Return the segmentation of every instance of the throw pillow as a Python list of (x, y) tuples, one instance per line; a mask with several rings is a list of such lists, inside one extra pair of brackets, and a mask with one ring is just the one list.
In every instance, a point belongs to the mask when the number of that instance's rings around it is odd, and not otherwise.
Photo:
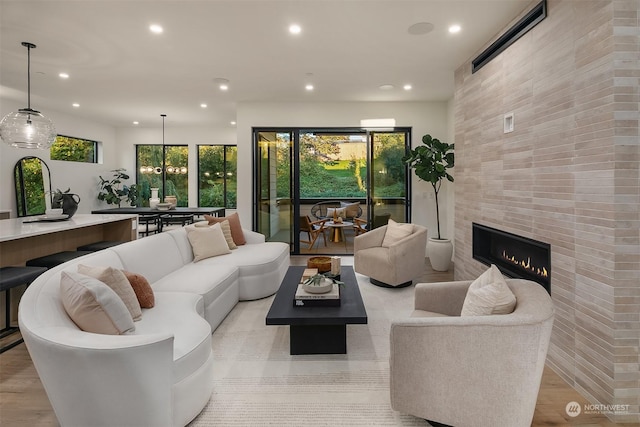
[(327, 217), (329, 218), (333, 218), (334, 214), (342, 218), (346, 217), (346, 209), (344, 208), (327, 208)]
[(360, 204), (359, 202), (349, 203), (345, 202), (341, 202), (341, 207), (345, 209), (345, 216), (349, 218), (353, 218), (358, 217), (358, 216), (360, 209)]
[(192, 247), (194, 255), (194, 263), (204, 259), (232, 252), (229, 248), (219, 223), (212, 226), (205, 228), (196, 228), (189, 230), (187, 235)]
[(399, 241), (413, 233), (413, 225), (408, 223), (398, 223), (391, 219), (389, 219), (386, 230), (381, 247), (389, 247)]
[(228, 220), (225, 220), (219, 223), (224, 236), (230, 250), (232, 250), (237, 249), (237, 245), (234, 242), (230, 224)]
[(208, 215), (204, 215), (204, 218), (211, 224), (220, 223), (228, 219), (231, 230), (232, 237), (235, 244), (239, 246), (246, 244), (246, 240), (244, 236), (243, 230), (237, 212), (233, 214), (226, 217), (216, 217)]
[(141, 308), (150, 308), (154, 307), (155, 303), (155, 297), (151, 286), (147, 279), (143, 276), (139, 274), (121, 270), (129, 282), (135, 293)]
[(84, 331), (95, 333), (115, 335), (133, 331), (135, 328), (133, 318), (121, 298), (106, 284), (94, 278), (76, 273), (63, 271), (61, 274), (60, 295), (65, 310), (75, 324)]
[[(234, 242), (230, 224), (228, 220), (223, 221), (215, 224), (219, 224), (223, 232), (226, 241), (228, 246), (232, 250), (237, 249), (238, 246)], [(185, 227), (188, 232), (192, 230), (201, 228), (205, 227), (211, 227), (208, 221), (202, 221), (197, 223), (189, 225)]]
[(110, 267), (105, 267), (89, 266), (80, 264), (77, 268), (78, 273), (95, 278), (108, 285), (120, 297), (131, 314), (132, 318), (136, 321), (140, 320), (142, 316), (141, 308), (136, 295), (132, 287), (124, 274), (121, 270)]
[(492, 264), (491, 267), (480, 276), (470, 285), (464, 301), (461, 316), (468, 316), (506, 314), (512, 313), (516, 305), (516, 298), (506, 283), (504, 277), (498, 268)]

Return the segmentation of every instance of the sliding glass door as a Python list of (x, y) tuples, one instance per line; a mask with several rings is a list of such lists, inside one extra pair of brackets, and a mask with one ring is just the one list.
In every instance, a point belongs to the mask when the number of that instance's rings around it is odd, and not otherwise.
[(266, 241), (278, 241), (290, 244), (293, 252), (295, 241), (293, 237), (294, 223), (292, 166), (294, 131), (265, 130), (254, 132), (254, 145), (255, 149), (254, 162), (255, 179), (254, 183), (255, 207), (254, 221), (257, 230), (266, 236)]
[[(269, 241), (281, 241), (290, 244), (292, 253), (353, 253), (354, 227), (343, 227), (343, 237), (339, 242), (333, 241), (325, 245), (322, 238), (312, 245), (300, 244), (301, 235), (300, 222), (307, 217), (311, 222), (318, 219), (317, 205), (332, 202), (337, 206), (358, 203), (363, 212), (359, 218), (367, 222), (368, 229), (383, 225), (391, 218), (398, 222), (409, 222), (409, 187), (408, 170), (401, 159), (409, 148), (409, 129), (396, 129), (385, 131), (373, 131), (365, 129), (339, 129), (254, 129), (254, 168), (256, 172), (254, 183), (255, 204), (254, 223), (256, 230), (265, 235)], [(331, 230), (331, 225), (327, 222), (327, 236)]]
[(368, 218), (371, 229), (386, 224), (389, 219), (399, 222), (410, 222), (409, 205), (410, 183), (408, 169), (402, 160), (409, 146), (409, 131), (378, 132), (373, 131), (369, 133), (370, 147), (369, 203)]

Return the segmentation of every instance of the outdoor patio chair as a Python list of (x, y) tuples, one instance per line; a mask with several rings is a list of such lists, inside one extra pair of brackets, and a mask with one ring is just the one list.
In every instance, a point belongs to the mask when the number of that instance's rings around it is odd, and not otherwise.
[(308, 236), (308, 240), (300, 240), (301, 243), (305, 243), (309, 244), (309, 250), (313, 247), (318, 237), (322, 234), (323, 238), (325, 247), (327, 244), (326, 239), (325, 230), (324, 226), (328, 219), (323, 219), (315, 221), (311, 221), (309, 217), (305, 215), (306, 216), (300, 216), (300, 232), (306, 232)]

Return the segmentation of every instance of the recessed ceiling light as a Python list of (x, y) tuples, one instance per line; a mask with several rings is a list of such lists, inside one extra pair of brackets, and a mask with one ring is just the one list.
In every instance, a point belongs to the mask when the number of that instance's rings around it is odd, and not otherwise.
[(137, 125), (140, 123), (137, 121), (133, 121), (133, 125)]
[(229, 86), (225, 83), (223, 83), (219, 85), (219, 89), (223, 91), (227, 91), (229, 88)]
[(202, 108), (207, 108), (207, 104), (205, 103), (201, 103), (200, 106)]
[(231, 121), (230, 124), (232, 125), (236, 125), (236, 121)]
[(408, 29), (408, 33), (411, 35), (421, 35), (426, 34), (434, 30), (434, 26), (432, 23), (426, 22), (420, 22), (410, 26)]
[(405, 84), (403, 87), (404, 90), (407, 91), (411, 90), (412, 89), (412, 85), (410, 84)]
[(457, 33), (461, 31), (461, 26), (456, 24), (449, 26), (449, 32), (453, 34)]
[(394, 89), (394, 86), (391, 84), (384, 84), (378, 87), (380, 88), (378, 89), (383, 90), (390, 90)]
[(314, 87), (312, 84), (306, 84), (305, 87), (306, 90), (309, 91), (313, 91)]
[(149, 30), (154, 33), (156, 34), (160, 34), (163, 33), (163, 27), (157, 24), (153, 24), (149, 26)]
[(65, 73), (59, 73), (59, 77), (63, 79), (67, 79), (69, 78), (69, 74)]
[(80, 106), (80, 104), (78, 103), (74, 103), (71, 105), (75, 108), (81, 107)]
[(300, 26), (296, 24), (293, 24), (289, 26), (289, 32), (292, 34), (300, 34), (301, 32), (301, 28)]

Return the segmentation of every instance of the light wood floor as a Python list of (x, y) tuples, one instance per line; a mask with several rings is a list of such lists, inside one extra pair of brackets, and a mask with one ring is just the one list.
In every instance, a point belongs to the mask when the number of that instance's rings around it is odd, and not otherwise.
[[(58, 425), (50, 404), (24, 344), (20, 345), (0, 355), (0, 426), (20, 427), (53, 426)], [(564, 412), (567, 403), (574, 401), (582, 405), (589, 403), (550, 369), (546, 368), (543, 375), (542, 383), (532, 425), (536, 426), (569, 426), (592, 427), (608, 427), (618, 425), (611, 422), (603, 415), (588, 415), (582, 414), (575, 418), (571, 418)], [(434, 272), (426, 260), (425, 272), (419, 281), (428, 282), (446, 281), (452, 279), (452, 272)], [(307, 256), (292, 257), (292, 265), (305, 265)], [(624, 424), (625, 427), (630, 427), (632, 424)]]

